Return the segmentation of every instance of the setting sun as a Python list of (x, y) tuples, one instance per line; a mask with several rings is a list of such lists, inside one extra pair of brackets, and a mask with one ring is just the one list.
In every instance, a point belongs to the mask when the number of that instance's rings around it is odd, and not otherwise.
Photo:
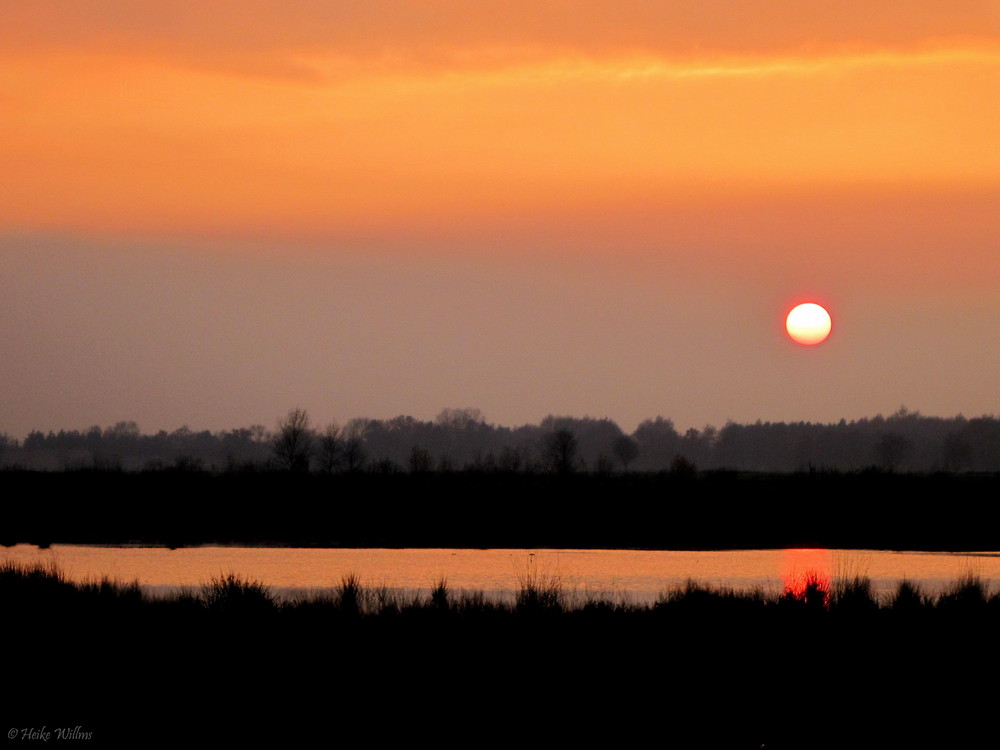
[(797, 343), (808, 346), (816, 345), (824, 341), (830, 334), (832, 323), (830, 313), (823, 307), (814, 303), (803, 303), (793, 308), (789, 313), (786, 319), (786, 329), (789, 336)]

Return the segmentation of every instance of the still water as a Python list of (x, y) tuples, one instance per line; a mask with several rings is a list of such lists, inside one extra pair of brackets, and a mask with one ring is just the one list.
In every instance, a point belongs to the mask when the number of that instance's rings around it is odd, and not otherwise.
[(365, 585), (382, 585), (409, 592), (426, 592), (443, 578), (451, 589), (480, 590), (496, 596), (509, 596), (528, 575), (558, 580), (569, 597), (626, 598), (633, 601), (649, 601), (691, 579), (711, 585), (747, 589), (758, 587), (775, 594), (811, 575), (835, 582), (838, 578), (862, 575), (870, 577), (877, 592), (892, 591), (903, 577), (919, 583), (927, 593), (938, 592), (968, 573), (980, 576), (995, 590), (1000, 589), (1000, 552), (944, 553), (808, 549), (700, 551), (468, 549), (333, 549), (202, 547), (176, 549), (54, 545), (45, 551), (25, 544), (0, 551), (0, 561), (56, 563), (73, 581), (94, 580), (105, 576), (125, 582), (137, 581), (153, 594), (200, 586), (217, 576), (233, 573), (264, 582), (282, 594), (335, 588), (343, 576), (356, 573)]

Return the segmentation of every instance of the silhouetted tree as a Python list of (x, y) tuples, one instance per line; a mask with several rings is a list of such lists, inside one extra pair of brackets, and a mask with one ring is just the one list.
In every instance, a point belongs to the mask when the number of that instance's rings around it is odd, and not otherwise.
[(204, 471), (204, 460), (200, 457), (187, 455), (177, 456), (174, 462), (173, 470), (180, 473), (187, 473)]
[(138, 424), (134, 421), (121, 421), (104, 431), (103, 436), (105, 440), (109, 439), (119, 441), (133, 441), (139, 439), (140, 433)]
[(379, 474), (395, 474), (401, 472), (401, 467), (389, 458), (385, 457), (373, 463), (370, 470), (374, 473)]
[(433, 459), (429, 451), (418, 446), (412, 446), (408, 464), (410, 473), (426, 473), (432, 470), (433, 466)]
[(299, 407), (289, 411), (285, 418), (278, 421), (278, 431), (274, 438), (273, 450), (281, 468), (295, 472), (306, 472), (309, 468), (309, 462), (313, 447), (313, 436), (309, 428), (309, 418), (307, 412)]
[(606, 476), (612, 474), (614, 470), (614, 462), (610, 457), (605, 454), (599, 454), (599, 455), (593, 464), (592, 473), (599, 475)]
[(548, 415), (540, 422), (542, 436), (561, 430), (566, 430), (572, 433), (576, 441), (578, 468), (584, 465), (592, 467), (602, 453), (608, 454), (615, 440), (623, 435), (621, 428), (609, 418), (598, 418)]
[(364, 419), (355, 419), (350, 421), (344, 429), (342, 446), (344, 467), (347, 471), (353, 473), (361, 470), (364, 466), (366, 459), (366, 453), (364, 447), (364, 436), (367, 423)]
[(321, 471), (325, 473), (331, 473), (336, 470), (343, 460), (341, 434), (341, 429), (336, 423), (330, 422), (318, 439), (318, 445), (317, 454)]
[(636, 441), (630, 437), (623, 435), (614, 441), (612, 448), (614, 454), (627, 472), (630, 464), (639, 456), (639, 447)]
[(633, 435), (639, 449), (638, 467), (645, 469), (662, 469), (667, 467), (671, 459), (678, 451), (681, 445), (681, 437), (677, 432), (672, 421), (661, 416), (654, 419), (645, 420), (638, 427)]
[(6, 432), (0, 433), (0, 460), (1, 462), (5, 451), (8, 447), (16, 447), (16, 441), (11, 438)]
[(880, 465), (891, 472), (895, 471), (905, 460), (911, 448), (911, 442), (902, 434), (895, 432), (886, 432), (878, 441), (876, 445), (876, 453)]
[[(710, 427), (678, 434), (671, 420), (661, 417), (643, 422), (629, 437), (611, 420), (550, 415), (539, 424), (507, 428), (487, 424), (480, 413), (472, 409), (448, 409), (429, 422), (402, 415), (389, 420), (358, 419), (335, 434), (305, 429), (299, 437), (313, 449), (306, 462), (298, 448), (288, 452), (287, 440), (298, 432), (285, 416), (278, 425), (287, 429), (277, 434), (258, 425), (215, 433), (184, 428), (143, 436), (134, 422), (120, 422), (103, 429), (97, 425), (87, 430), (32, 431), (21, 441), (0, 437), (0, 459), (5, 464), (45, 470), (108, 466), (129, 470), (186, 465), (196, 458), (205, 470), (247, 471), (262, 465), (339, 471), (367, 469), (370, 457), (387, 458), (400, 467), (408, 467), (414, 445), (434, 456), (434, 469), (519, 472), (559, 471), (546, 443), (559, 430), (567, 430), (577, 441), (571, 469), (596, 471), (602, 455), (612, 457), (619, 468), (654, 471), (669, 470), (673, 456), (682, 455), (702, 469), (726, 468), (761, 471), (794, 471), (813, 466), (832, 469), (851, 470), (876, 465), (891, 471), (1000, 471), (1000, 419), (993, 416), (947, 419), (927, 417), (901, 409), (896, 414), (834, 424), (767, 422), (744, 424), (729, 422), (719, 432)], [(638, 456), (632, 459), (628, 439), (638, 446)]]
[(943, 457), (944, 467), (946, 471), (957, 472), (966, 468), (971, 464), (972, 458), (972, 448), (968, 441), (961, 436), (955, 433), (950, 433), (945, 437), (943, 448)]
[(559, 474), (568, 474), (575, 470), (578, 447), (577, 439), (572, 431), (565, 429), (560, 429), (546, 436), (544, 446), (544, 457), (549, 468)]
[(713, 426), (707, 425), (702, 431), (692, 428), (687, 429), (679, 445), (681, 455), (685, 456), (695, 464), (705, 466), (711, 464), (713, 446), (717, 436), (717, 431)]
[(43, 432), (36, 430), (32, 430), (25, 438), (23, 442), (23, 447), (27, 450), (36, 450), (44, 447), (46, 439)]
[(525, 462), (520, 450), (516, 447), (506, 446), (501, 451), (498, 463), (498, 469), (503, 472), (514, 473), (519, 472), (523, 467)]
[(673, 476), (686, 479), (694, 477), (698, 471), (695, 464), (683, 455), (678, 454), (674, 458), (670, 467), (670, 472)]
[(464, 430), (479, 426), (485, 426), (485, 418), (480, 410), (476, 408), (445, 408), (435, 417), (435, 422), (438, 426), (448, 428), (459, 430)]

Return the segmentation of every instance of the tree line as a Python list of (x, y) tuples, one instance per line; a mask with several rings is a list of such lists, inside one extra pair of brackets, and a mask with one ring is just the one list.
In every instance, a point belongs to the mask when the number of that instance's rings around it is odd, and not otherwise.
[(671, 419), (660, 416), (644, 421), (630, 434), (609, 418), (547, 416), (537, 424), (509, 427), (490, 424), (477, 408), (445, 409), (429, 422), (405, 415), (386, 420), (359, 418), (343, 423), (314, 424), (305, 409), (293, 408), (269, 429), (260, 424), (220, 432), (179, 430), (144, 435), (135, 422), (121, 422), (106, 428), (52, 432), (33, 431), (20, 440), (0, 432), (0, 466), (50, 470), (99, 469), (196, 471), (389, 472), (422, 473), (465, 470), (506, 472), (605, 473), (624, 471), (670, 471), (680, 473), (719, 468), (773, 472), (876, 469), (887, 471), (1000, 472), (1000, 419), (993, 416), (937, 418), (902, 409), (891, 415), (836, 423), (784, 422), (730, 423), (679, 432)]

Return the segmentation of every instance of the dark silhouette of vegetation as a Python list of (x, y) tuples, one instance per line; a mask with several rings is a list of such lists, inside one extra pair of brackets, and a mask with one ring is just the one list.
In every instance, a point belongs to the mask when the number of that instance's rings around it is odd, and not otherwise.
[(343, 614), (350, 616), (359, 616), (365, 608), (366, 596), (359, 577), (354, 572), (343, 576), (339, 585), (336, 590), (334, 604)]
[(340, 427), (335, 423), (330, 423), (317, 438), (317, 459), (320, 470), (325, 473), (332, 473), (339, 468), (343, 460), (343, 448)]
[(433, 459), (430, 452), (418, 446), (414, 446), (411, 450), (409, 461), (409, 471), (412, 473), (427, 473), (433, 470)]
[(676, 455), (670, 465), (670, 474), (676, 477), (684, 479), (692, 479), (697, 473), (697, 469), (694, 463), (682, 455)]
[(0, 466), (3, 466), (4, 452), (10, 447), (17, 448), (17, 443), (5, 432), (0, 432)]
[(561, 577), (539, 571), (530, 559), (517, 573), (517, 590), (488, 596), (482, 591), (452, 591), (444, 577), (434, 581), (425, 596), (407, 594), (380, 586), (366, 586), (357, 573), (346, 573), (331, 592), (280, 598), (263, 582), (231, 572), (212, 579), (197, 590), (154, 596), (146, 593), (137, 582), (123, 582), (104, 577), (98, 581), (74, 582), (56, 564), (20, 564), (9, 560), (0, 562), (0, 600), (7, 604), (99, 608), (148, 607), (162, 611), (164, 604), (182, 602), (184, 607), (196, 606), (207, 613), (248, 618), (310, 608), (323, 601), (325, 611), (376, 618), (409, 610), (449, 610), (471, 614), (476, 608), (510, 616), (543, 612), (568, 615), (597, 609), (635, 614), (700, 609), (709, 616), (725, 616), (726, 609), (748, 611), (770, 609), (779, 614), (789, 607), (829, 614), (848, 613), (855, 615), (898, 610), (936, 612), (942, 617), (975, 612), (1000, 621), (1000, 592), (992, 592), (982, 577), (965, 574), (937, 595), (924, 593), (919, 586), (904, 578), (891, 594), (876, 595), (869, 577), (857, 574), (830, 582), (811, 573), (779, 593), (766, 593), (758, 587), (745, 590), (709, 586), (692, 579), (678, 588), (662, 592), (653, 604), (619, 601), (569, 592)]
[(631, 463), (639, 456), (640, 452), (639, 446), (635, 439), (625, 435), (623, 435), (614, 441), (612, 449), (615, 456), (621, 464), (624, 470), (628, 470)]
[(343, 439), (343, 465), (346, 471), (350, 473), (361, 471), (365, 464), (367, 458), (365, 448), (365, 423), (355, 420), (347, 425)]
[(560, 576), (539, 570), (535, 556), (531, 553), (525, 563), (516, 570), (518, 586), (515, 593), (514, 608), (518, 613), (535, 615), (542, 614), (556, 614), (563, 611), (566, 600), (563, 583)]
[(962, 471), (968, 468), (972, 461), (973, 455), (973, 449), (968, 439), (956, 433), (950, 433), (945, 437), (943, 447), (943, 467), (945, 471), (954, 472)]
[(571, 473), (576, 469), (578, 446), (578, 442), (573, 432), (567, 429), (557, 429), (546, 438), (544, 456), (547, 465), (553, 472), (563, 475)]
[(214, 579), (202, 587), (201, 596), (207, 609), (230, 615), (252, 615), (273, 610), (276, 605), (274, 596), (268, 587), (260, 581), (247, 579), (237, 574), (231, 573), (222, 577)]
[(883, 467), (890, 472), (894, 472), (903, 464), (911, 449), (911, 442), (903, 435), (893, 430), (880, 437), (876, 445), (876, 451), (879, 463)]
[[(556, 578), (527, 578), (518, 591), (499, 597), (452, 589), (441, 579), (417, 596), (366, 585), (349, 573), (334, 592), (278, 598), (258, 582), (233, 574), (214, 579), (200, 590), (154, 598), (133, 583), (72, 583), (58, 569), (0, 564), (0, 601), (5, 609), (6, 668), (19, 685), (5, 697), (5, 713), (18, 728), (49, 716), (49, 727), (78, 726), (103, 745), (128, 746), (155, 721), (157, 744), (190, 741), (191, 724), (162, 720), (173, 706), (210, 705), (224, 720), (197, 724), (200, 739), (306, 745), (329, 740), (330, 723), (301, 721), (302, 715), (334, 710), (352, 726), (375, 728), (381, 741), (404, 742), (444, 705), (450, 712), (441, 744), (465, 744), (484, 733), (508, 743), (525, 736), (522, 720), (498, 721), (497, 716), (532, 716), (531, 739), (554, 745), (595, 741), (632, 745), (650, 741), (648, 722), (589, 721), (582, 711), (601, 716), (656, 715), (656, 741), (683, 747), (771, 748), (854, 747), (878, 747), (975, 746), (990, 741), (993, 691), (970, 689), (1000, 667), (1000, 658), (992, 645), (1000, 619), (1000, 600), (978, 579), (970, 576), (939, 596), (927, 596), (905, 582), (893, 596), (876, 597), (865, 578), (779, 594), (711, 588), (693, 581), (649, 604), (572, 595)], [(51, 690), (52, 677), (68, 664), (87, 690)], [(872, 721), (871, 705), (890, 716), (903, 716), (915, 705), (928, 707), (923, 721)], [(858, 710), (825, 711), (848, 698)], [(315, 679), (328, 679), (317, 694)]]
[[(540, 472), (488, 470), (409, 472), (385, 459), (356, 472), (294, 473), (283, 471), (80, 471), (68, 472), (0, 471), (0, 492), (8, 498), (32, 498), (31, 502), (7, 502), (0, 509), (0, 543), (150, 544), (175, 547), (205, 543), (353, 547), (506, 547), (695, 549), (822, 547), (865, 549), (995, 549), (1000, 521), (1000, 475), (891, 473), (875, 471), (768, 474), (696, 469), (679, 458), (672, 471), (653, 473)], [(935, 504), (935, 513), (914, 513), (914, 497)], [(530, 508), (530, 523), (519, 509)]]
[(678, 431), (671, 420), (661, 417), (644, 421), (629, 435), (611, 420), (549, 415), (536, 424), (507, 427), (489, 424), (477, 409), (445, 409), (431, 422), (403, 416), (386, 420), (352, 419), (341, 429), (332, 424), (320, 432), (309, 428), (305, 409), (293, 409), (279, 421), (273, 433), (258, 425), (215, 433), (187, 429), (143, 435), (134, 422), (120, 422), (108, 428), (44, 433), (34, 430), (21, 441), (8, 437), (0, 438), (1, 465), (50, 470), (150, 470), (261, 471), (271, 467), (284, 470), (357, 473), (386, 460), (400, 467), (410, 467), (415, 445), (419, 447), (417, 471), (552, 472), (560, 459), (552, 454), (553, 436), (566, 430), (576, 439), (572, 470), (607, 474), (609, 456), (628, 472), (667, 471), (678, 454), (703, 470), (724, 469), (767, 472), (879, 470), (893, 472), (1000, 472), (1000, 420), (993, 416), (936, 418), (902, 409), (889, 416), (833, 424), (761, 422)]
[(308, 472), (313, 449), (314, 437), (310, 428), (308, 414), (304, 409), (296, 408), (289, 411), (287, 415), (278, 422), (278, 429), (274, 439), (273, 449), (280, 467), (285, 470), (293, 472)]

